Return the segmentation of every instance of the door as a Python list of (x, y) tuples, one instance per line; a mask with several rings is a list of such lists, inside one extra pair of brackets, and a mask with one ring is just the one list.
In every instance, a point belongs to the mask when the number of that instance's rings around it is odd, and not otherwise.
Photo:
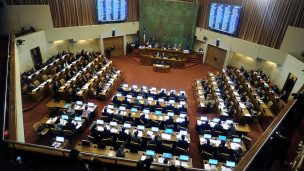
[(112, 57), (121, 56), (124, 54), (123, 40), (123, 36), (118, 36), (116, 37), (105, 38), (103, 39), (104, 47), (104, 51), (106, 55), (107, 56), (108, 56), (107, 53), (109, 53), (109, 50)]
[(37, 68), (36, 67), (41, 65), (42, 63), (42, 58), (41, 54), (40, 49), (41, 48), (37, 47), (30, 50), (30, 51), (33, 62), (33, 63), (36, 69), (39, 69)]
[(205, 63), (210, 65), (218, 69), (222, 69), (224, 66), (225, 61), (226, 57), (227, 50), (209, 44), (207, 48), (206, 60)]
[(289, 96), (292, 91), (293, 88), (297, 80), (297, 78), (294, 74), (290, 73), (289, 73), (284, 85), (282, 89), (282, 93), (284, 91), (286, 91), (287, 95)]

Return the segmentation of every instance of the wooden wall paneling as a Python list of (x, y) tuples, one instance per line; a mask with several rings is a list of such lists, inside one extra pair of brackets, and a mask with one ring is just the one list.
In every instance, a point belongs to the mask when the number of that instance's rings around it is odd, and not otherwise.
[(106, 49), (109, 48), (113, 47), (116, 49), (114, 50), (113, 50), (111, 55), (112, 57), (121, 56), (124, 54), (123, 37), (124, 36), (119, 36), (115, 37), (105, 38), (103, 39), (104, 47), (104, 52), (106, 52)]
[(220, 48), (219, 47), (208, 44), (207, 48), (206, 63), (218, 69), (222, 69), (224, 66), (225, 61), (227, 52), (227, 50)]

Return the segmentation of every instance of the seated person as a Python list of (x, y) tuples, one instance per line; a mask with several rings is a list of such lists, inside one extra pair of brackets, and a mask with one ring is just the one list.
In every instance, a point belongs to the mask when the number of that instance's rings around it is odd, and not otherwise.
[(206, 121), (203, 121), (198, 127), (198, 128), (201, 133), (206, 130), (210, 130), (211, 128), (210, 124)]
[(183, 112), (187, 112), (187, 107), (186, 109), (185, 105), (182, 105), (179, 109), (179, 113)]
[(116, 95), (112, 98), (114, 99), (112, 100), (115, 105), (116, 106), (120, 106), (121, 104), (121, 102), (119, 101), (117, 96)]
[(71, 117), (66, 124), (65, 126), (65, 130), (69, 130), (73, 132), (76, 130), (76, 125), (71, 122), (72, 121)]
[(207, 152), (211, 154), (215, 153), (214, 152), (214, 149), (212, 145), (211, 146), (210, 141), (208, 138), (207, 141), (205, 144), (201, 145), (201, 149), (205, 152)]
[(162, 143), (162, 141), (159, 137), (159, 135), (155, 135), (155, 136), (151, 141), (150, 139), (149, 144), (154, 144), (158, 147), (160, 147), (160, 146)]
[(288, 100), (288, 96), (286, 91), (283, 91), (283, 92), (279, 97), (281, 100), (286, 101)]
[(31, 91), (36, 88), (36, 86), (30, 82), (27, 84), (27, 90), (30, 91)]
[(235, 114), (234, 108), (231, 106), (230, 106), (227, 113), (231, 119), (232, 117), (233, 119), (233, 115)]
[(188, 117), (184, 117), (184, 121), (180, 122), (178, 125), (182, 127), (187, 128), (188, 126), (189, 121), (188, 123)]
[(185, 135), (183, 135), (182, 134), (181, 139), (180, 141), (179, 139), (176, 146), (183, 149), (187, 150), (189, 146), (188, 142), (185, 140)]
[(158, 95), (158, 98), (165, 97), (166, 97), (166, 94), (163, 89)]
[(170, 117), (165, 121), (165, 125), (168, 126), (169, 125), (173, 125), (174, 123), (173, 117), (172, 116), (168, 116)]
[(213, 128), (214, 131), (217, 131), (222, 132), (223, 130), (222, 126), (218, 123), (216, 123)]
[(229, 150), (227, 146), (226, 147), (226, 142), (225, 141), (221, 141), (220, 145), (218, 147), (219, 154), (222, 153), (224, 153), (229, 154)]
[(253, 107), (253, 105), (248, 99), (245, 103), (246, 108), (249, 110), (251, 110)]
[(119, 130), (118, 139), (120, 141), (125, 141), (125, 142), (129, 139), (129, 135), (125, 132), (125, 128), (123, 127), (122, 126), (120, 132)]
[(126, 117), (125, 115), (124, 121), (125, 119), (125, 122), (129, 122), (134, 123), (135, 121), (135, 120), (131, 115), (131, 113), (128, 113)]
[(182, 94), (178, 97), (179, 99), (179, 101), (185, 101), (187, 99), (184, 93), (180, 93)]
[(66, 111), (69, 116), (71, 116), (75, 114), (75, 103), (71, 103), (70, 108)]
[(100, 133), (101, 137), (100, 135), (101, 139), (107, 139), (112, 137), (110, 130), (109, 131), (105, 125), (103, 128), (104, 130)]
[(142, 141), (143, 140), (139, 137), (138, 136), (138, 131), (135, 131), (134, 134), (131, 139), (132, 142), (137, 143), (140, 145)]

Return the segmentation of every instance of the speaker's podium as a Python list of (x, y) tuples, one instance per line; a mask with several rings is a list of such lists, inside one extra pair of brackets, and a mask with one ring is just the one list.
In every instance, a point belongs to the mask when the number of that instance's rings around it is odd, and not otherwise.
[(158, 72), (166, 73), (170, 72), (171, 67), (169, 65), (159, 64), (153, 64), (153, 71)]

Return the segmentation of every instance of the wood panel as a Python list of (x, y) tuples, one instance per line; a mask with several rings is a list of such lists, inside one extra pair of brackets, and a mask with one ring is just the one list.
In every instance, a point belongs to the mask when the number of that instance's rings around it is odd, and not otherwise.
[(206, 63), (218, 69), (222, 69), (224, 66), (225, 61), (226, 57), (227, 50), (209, 44), (207, 48)]
[(118, 36), (116, 37), (105, 38), (103, 39), (104, 47), (104, 52), (106, 52), (106, 49), (109, 48), (114, 47), (115, 49), (116, 50), (112, 50), (111, 56), (114, 57), (118, 56), (122, 56), (124, 54), (123, 37), (124, 36)]

